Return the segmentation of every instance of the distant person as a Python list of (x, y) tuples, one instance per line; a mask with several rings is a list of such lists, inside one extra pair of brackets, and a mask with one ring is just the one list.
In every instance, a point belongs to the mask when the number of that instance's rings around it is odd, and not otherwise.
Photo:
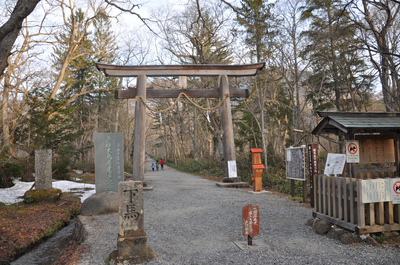
[(160, 164), (158, 160), (156, 160), (156, 166), (157, 172), (159, 170), (159, 166)]
[(160, 160), (161, 170), (165, 169), (164, 168), (164, 160), (162, 159)]
[(153, 172), (155, 168), (155, 164), (153, 163), (152, 163), (152, 170)]

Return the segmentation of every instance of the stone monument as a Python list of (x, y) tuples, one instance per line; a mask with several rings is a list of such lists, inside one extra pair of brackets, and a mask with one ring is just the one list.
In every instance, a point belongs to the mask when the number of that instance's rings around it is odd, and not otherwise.
[(107, 191), (118, 191), (118, 182), (124, 181), (124, 156), (123, 133), (94, 133), (95, 164), (95, 179), (96, 193)]
[(111, 258), (121, 262), (125, 260), (135, 264), (151, 260), (154, 256), (153, 250), (147, 246), (147, 237), (144, 228), (143, 192), (143, 184), (139, 181), (124, 181), (118, 183), (119, 203), (119, 231), (117, 245), (118, 250), (112, 253), (111, 257), (114, 253), (118, 255)]
[(52, 187), (52, 150), (48, 149), (46, 150), (35, 150), (35, 189), (38, 190), (47, 189), (51, 189)]

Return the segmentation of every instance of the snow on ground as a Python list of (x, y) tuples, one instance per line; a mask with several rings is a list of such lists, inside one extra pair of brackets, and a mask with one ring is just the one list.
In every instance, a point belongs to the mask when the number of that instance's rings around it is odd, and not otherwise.
[[(0, 189), (0, 202), (7, 204), (13, 204), (19, 202), (23, 200), (21, 197), (23, 196), (25, 192), (31, 188), (34, 182), (22, 182), (18, 180), (14, 180), (15, 185), (10, 188), (4, 188)], [(82, 202), (93, 194), (95, 193), (95, 185), (93, 184), (77, 183), (72, 181), (68, 181), (62, 180), (64, 181), (53, 181), (52, 186), (53, 188), (60, 189), (64, 192), (72, 192), (77, 193), (80, 198)]]

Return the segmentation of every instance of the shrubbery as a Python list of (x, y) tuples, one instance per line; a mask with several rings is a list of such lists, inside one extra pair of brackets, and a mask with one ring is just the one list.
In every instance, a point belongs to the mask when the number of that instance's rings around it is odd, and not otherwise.
[(4, 161), (0, 161), (1, 168), (0, 171), (0, 188), (6, 188), (11, 187), (14, 185), (13, 180), (16, 178), (20, 178), (23, 176), (23, 172), (22, 168), (23, 168), (22, 164), (18, 162), (10, 161), (2, 160)]

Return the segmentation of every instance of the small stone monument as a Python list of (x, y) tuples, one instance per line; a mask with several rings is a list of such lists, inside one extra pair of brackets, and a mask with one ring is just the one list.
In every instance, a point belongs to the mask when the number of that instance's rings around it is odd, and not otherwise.
[(48, 149), (46, 150), (35, 150), (35, 189), (38, 190), (47, 189), (51, 189), (52, 187), (52, 150)]
[[(110, 259), (116, 259), (118, 262), (126, 260), (135, 264), (151, 260), (154, 256), (154, 252), (151, 248), (147, 247), (147, 237), (144, 228), (143, 192), (143, 184), (139, 181), (124, 181), (118, 183), (119, 203), (119, 232), (117, 244), (118, 251), (114, 252), (110, 255)], [(118, 255), (114, 257), (113, 253)]]
[(94, 133), (95, 164), (95, 179), (96, 193), (107, 191), (118, 191), (118, 182), (124, 181), (124, 156), (123, 133)]

